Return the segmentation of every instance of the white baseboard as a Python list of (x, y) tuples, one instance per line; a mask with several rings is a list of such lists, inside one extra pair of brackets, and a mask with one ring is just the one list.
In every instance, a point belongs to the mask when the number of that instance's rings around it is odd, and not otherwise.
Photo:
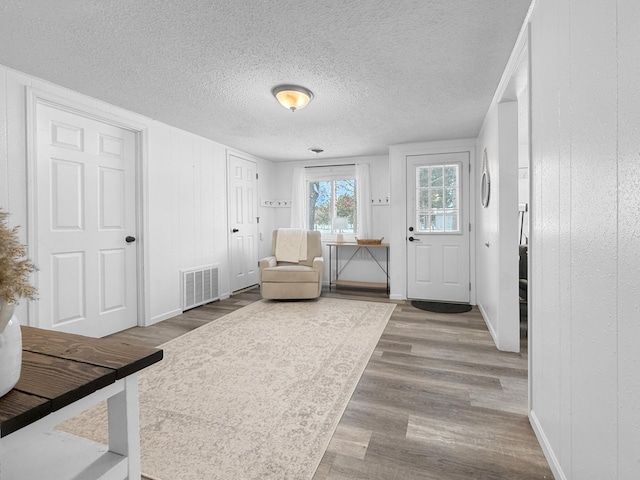
[(494, 345), (495, 344), (497, 348), (499, 345), (497, 333), (489, 319), (489, 317), (482, 305), (478, 302), (477, 306), (480, 311), (484, 321), (494, 341)]
[(153, 317), (143, 326), (150, 326), (160, 322), (168, 319), (174, 317), (183, 313), (181, 309), (176, 309)]
[(532, 427), (549, 465), (556, 480), (567, 480), (566, 474), (565, 475), (545, 433), (534, 411), (532, 409), (529, 414), (529, 420)]
[[(175, 309), (153, 317), (148, 321), (150, 322), (142, 326), (150, 326), (160, 322), (182, 314), (183, 313), (182, 309)], [(230, 298), (230, 294), (228, 292), (220, 295), (219, 299), (213, 301), (218, 301)]]
[(389, 298), (391, 299), (389, 300), (406, 300), (406, 297), (402, 295), (398, 294), (390, 294)]

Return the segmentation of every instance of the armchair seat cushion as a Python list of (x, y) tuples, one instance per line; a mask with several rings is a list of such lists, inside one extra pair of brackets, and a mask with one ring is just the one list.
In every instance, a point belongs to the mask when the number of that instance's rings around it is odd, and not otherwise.
[(310, 267), (303, 265), (282, 265), (277, 267), (267, 268), (262, 271), (262, 282), (291, 283), (318, 283), (318, 271)]

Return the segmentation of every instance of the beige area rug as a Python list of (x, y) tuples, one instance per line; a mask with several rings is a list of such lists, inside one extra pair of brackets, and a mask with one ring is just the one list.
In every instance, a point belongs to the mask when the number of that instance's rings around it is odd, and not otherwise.
[[(160, 480), (201, 479), (247, 480), (252, 479), (308, 479), (312, 477), (326, 449), (332, 435), (395, 306), (391, 304), (322, 298), (308, 302), (256, 302), (164, 344), (164, 360), (139, 373), (142, 472), (147, 476)], [(106, 443), (106, 407), (102, 405), (62, 424), (62, 430)]]

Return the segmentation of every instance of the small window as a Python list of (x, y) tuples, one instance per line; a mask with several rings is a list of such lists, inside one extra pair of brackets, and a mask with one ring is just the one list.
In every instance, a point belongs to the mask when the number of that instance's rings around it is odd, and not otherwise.
[(422, 233), (460, 233), (459, 217), (460, 213), (459, 201), (460, 189), (460, 164), (455, 164), (419, 166), (416, 177), (416, 207), (418, 231)]
[(319, 167), (311, 168), (306, 171), (308, 199), (308, 216), (310, 229), (319, 231), (325, 234), (357, 234), (356, 203), (356, 190), (355, 169), (354, 165), (345, 167)]

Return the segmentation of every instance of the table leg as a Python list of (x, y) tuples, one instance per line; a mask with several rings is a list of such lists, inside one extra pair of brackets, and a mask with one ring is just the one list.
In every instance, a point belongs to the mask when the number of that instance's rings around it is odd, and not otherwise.
[(329, 262), (328, 266), (329, 270), (329, 290), (331, 293), (332, 285), (332, 264), (331, 260), (332, 254), (332, 246), (330, 245), (328, 245), (329, 257)]
[(389, 272), (389, 247), (386, 247), (386, 273), (385, 271), (386, 276), (387, 290), (387, 294), (389, 297), (390, 293), (390, 284), (389, 279), (390, 281)]
[(335, 247), (335, 275), (336, 283), (338, 282), (340, 270), (339, 269), (339, 247), (337, 244)]
[(125, 385), (123, 391), (108, 399), (109, 450), (113, 452), (127, 457), (128, 467), (128, 480), (139, 479), (141, 474), (140, 459), (140, 433), (137, 373), (124, 378)]

